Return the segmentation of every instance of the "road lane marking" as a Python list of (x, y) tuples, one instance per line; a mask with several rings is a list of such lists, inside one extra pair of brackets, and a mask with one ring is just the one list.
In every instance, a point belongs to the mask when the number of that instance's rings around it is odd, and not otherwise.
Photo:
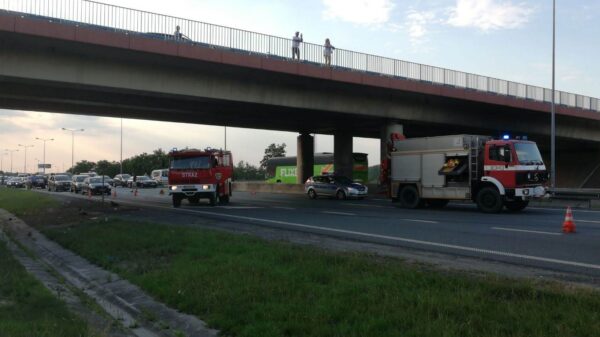
[(229, 209), (257, 209), (262, 208), (264, 207), (252, 206), (218, 206), (218, 208)]
[(549, 232), (540, 231), (526, 230), (510, 228), (496, 227), (490, 227), (495, 230), (510, 231), (521, 232), (538, 234), (553, 235), (559, 236), (562, 235), (561, 233)]
[(440, 222), (436, 221), (430, 220), (412, 219), (399, 219), (397, 220), (405, 221), (416, 222), (425, 223), (429, 223), (436, 224)]
[(296, 210), (296, 208), (289, 207), (277, 206), (273, 206), (275, 207), (271, 207), (276, 209), (291, 210)]
[[(274, 224), (316, 230), (326, 232), (347, 234), (364, 237), (389, 240), (394, 241), (441, 248), (445, 248), (474, 253), (500, 256), (512, 258), (518, 258), (526, 260), (564, 265), (573, 267), (577, 267), (600, 270), (600, 265), (550, 258), (507, 252), (495, 250), (464, 246), (399, 237), (339, 229), (309, 225), (277, 220), (266, 219), (214, 212), (189, 209), (175, 209), (171, 207), (155, 205), (152, 207), (166, 210), (201, 214), (234, 219)], [(119, 200), (124, 204), (146, 207), (151, 206), (134, 202)]]
[(579, 219), (574, 221), (577, 221), (575, 222), (591, 223), (595, 223), (600, 224), (600, 221), (588, 220), (583, 220)]
[(342, 205), (350, 206), (354, 206), (369, 207), (381, 208), (385, 207), (385, 206), (369, 204), (350, 203), (343, 203)]
[(321, 213), (337, 215), (352, 216), (356, 216), (356, 214), (352, 213), (341, 212), (331, 211), (322, 211)]

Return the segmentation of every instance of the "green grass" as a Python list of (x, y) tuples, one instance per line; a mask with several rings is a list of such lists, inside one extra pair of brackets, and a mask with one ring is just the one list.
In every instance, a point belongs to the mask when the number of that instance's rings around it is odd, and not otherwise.
[(452, 273), (435, 272), (427, 268), (408, 265), (397, 259), (376, 257), (363, 254), (345, 254), (322, 251), (314, 248), (269, 242), (247, 236), (189, 228), (112, 220), (108, 222), (94, 222), (66, 228), (45, 231), (46, 235), (90, 260), (123, 276), (168, 305), (196, 315), (226, 335), (241, 336), (424, 336), (441, 337), (524, 336), (600, 336), (600, 297), (597, 292), (565, 289), (556, 285), (541, 285), (531, 282), (491, 277), (478, 277)]
[(65, 304), (58, 299), (38, 281), (30, 275), (26, 271), (11, 255), (4, 242), (0, 242), (0, 336), (21, 337), (53, 337), (57, 336), (66, 337), (79, 337), (88, 335), (87, 323), (70, 313)]
[(51, 197), (31, 191), (18, 189), (0, 188), (0, 207), (8, 211), (17, 216), (21, 216), (27, 214), (43, 212), (49, 208), (57, 207), (60, 203)]

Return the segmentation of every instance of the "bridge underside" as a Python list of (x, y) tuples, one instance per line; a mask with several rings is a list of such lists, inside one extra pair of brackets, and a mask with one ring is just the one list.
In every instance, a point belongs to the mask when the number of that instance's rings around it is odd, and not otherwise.
[[(543, 152), (549, 153), (549, 117), (548, 113), (505, 106), (333, 81), (149, 53), (33, 36), (2, 32), (0, 36), (0, 108), (103, 116), (287, 131), (306, 133), (334, 134), (341, 131), (359, 137), (379, 138), (383, 127), (391, 123), (403, 124), (406, 137), (430, 136), (457, 133), (500, 135), (506, 133), (526, 135), (539, 143)], [(578, 158), (589, 162), (597, 161), (600, 150), (600, 121), (559, 114), (557, 118), (557, 144), (559, 152), (581, 154)], [(564, 160), (561, 165), (577, 165)]]

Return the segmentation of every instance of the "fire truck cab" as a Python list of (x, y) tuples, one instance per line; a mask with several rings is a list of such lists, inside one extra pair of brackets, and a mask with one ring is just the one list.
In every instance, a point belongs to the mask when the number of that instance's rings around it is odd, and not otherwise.
[(233, 173), (233, 162), (231, 152), (222, 150), (208, 148), (203, 150), (194, 149), (174, 150), (169, 153), (170, 159), (170, 167), (168, 176), (169, 194), (172, 197), (173, 207), (179, 207), (183, 199), (188, 199), (190, 204), (198, 204), (201, 198), (208, 199), (212, 207), (218, 202), (225, 203), (229, 202), (232, 192), (231, 186)]
[(393, 199), (399, 201), (404, 208), (416, 208), (422, 206), (443, 207), (451, 200), (473, 200), (481, 211), (489, 213), (500, 212), (504, 206), (511, 211), (519, 211), (527, 207), (530, 199), (543, 196), (547, 193), (544, 185), (548, 179), (548, 174), (539, 151), (535, 142), (519, 139), (494, 139), (488, 136), (468, 135), (444, 136), (408, 139), (394, 141), (391, 156), (390, 192)]

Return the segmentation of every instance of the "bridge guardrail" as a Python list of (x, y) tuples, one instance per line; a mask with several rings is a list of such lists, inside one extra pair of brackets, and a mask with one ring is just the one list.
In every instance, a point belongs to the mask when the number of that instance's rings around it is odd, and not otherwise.
[[(120, 31), (144, 34), (152, 34), (172, 39), (176, 26), (180, 26), (188, 42), (203, 44), (271, 57), (291, 59), (292, 53), (292, 42), (290, 38), (285, 38), (160, 14), (86, 0), (0, 0), (0, 11), (15, 12), (78, 24), (82, 24), (108, 28)], [(552, 102), (552, 90), (545, 88), (489, 77), (379, 56), (342, 49), (335, 49), (331, 59), (331, 66), (357, 71), (473, 90), (511, 97), (547, 103)], [(556, 90), (555, 103), (561, 105), (600, 113), (600, 99)], [(300, 48), (301, 61), (325, 65), (323, 54), (324, 46), (303, 41)]]

